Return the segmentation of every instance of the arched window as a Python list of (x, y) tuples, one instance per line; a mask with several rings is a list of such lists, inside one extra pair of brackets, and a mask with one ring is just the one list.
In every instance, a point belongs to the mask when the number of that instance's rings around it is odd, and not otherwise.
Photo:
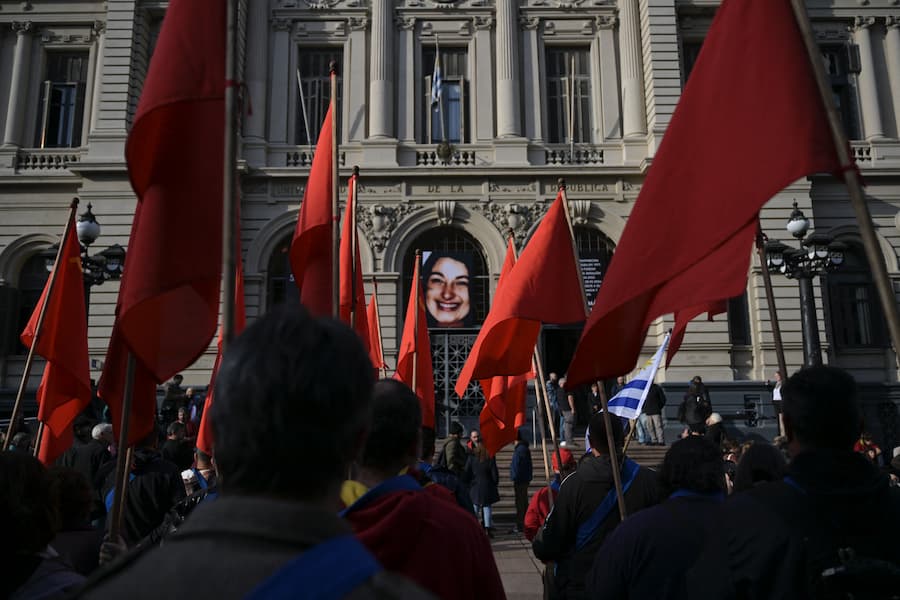
[(290, 246), (294, 234), (289, 234), (278, 243), (268, 261), (267, 276), (267, 288), (266, 305), (268, 309), (278, 305), (287, 303), (299, 305), (299, 294), (294, 279), (290, 263)]
[(44, 257), (37, 253), (26, 260), (19, 272), (17, 290), (17, 302), (18, 308), (15, 312), (17, 318), (11, 330), (7, 333), (6, 348), (13, 354), (23, 355), (27, 353), (27, 348), (20, 342), (19, 337), (27, 324), (39, 300), (49, 275)]
[(870, 270), (862, 248), (851, 244), (845, 255), (843, 264), (835, 271), (827, 275), (826, 284), (828, 292), (830, 324), (834, 338), (832, 342), (837, 349), (848, 348), (881, 348), (889, 345), (884, 318)]

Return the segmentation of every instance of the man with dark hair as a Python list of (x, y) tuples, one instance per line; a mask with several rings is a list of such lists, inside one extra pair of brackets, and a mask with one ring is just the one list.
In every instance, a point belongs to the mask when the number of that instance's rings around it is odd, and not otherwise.
[(667, 452), (659, 475), (662, 489), (669, 497), (662, 504), (642, 510), (622, 523), (608, 536), (595, 557), (592, 570), (586, 578), (590, 598), (629, 598), (688, 599), (684, 577), (703, 547), (703, 539), (718, 508), (725, 498), (724, 466), (719, 449), (706, 439), (692, 436), (675, 443)]
[(785, 435), (792, 462), (783, 481), (762, 484), (735, 496), (724, 505), (706, 541), (705, 549), (688, 576), (688, 590), (692, 598), (798, 598), (827, 597), (886, 598), (900, 590), (900, 490), (890, 487), (886, 477), (852, 449), (862, 423), (855, 380), (847, 372), (831, 366), (817, 366), (798, 371), (782, 387)]
[(190, 443), (185, 440), (186, 428), (184, 423), (174, 421), (168, 425), (166, 432), (166, 439), (161, 451), (163, 458), (173, 463), (178, 467), (180, 471), (190, 468), (193, 462), (193, 452)]
[[(453, 496), (458, 505), (466, 511), (474, 515), (474, 510), (468, 488), (462, 481), (458, 475), (443, 465), (431, 463), (435, 449), (435, 431), (428, 427), (422, 427), (422, 449), (421, 458), (417, 467), (430, 481), (447, 489)], [(459, 444), (462, 454), (466, 455), (461, 444)], [(453, 423), (459, 426), (459, 433), (463, 432), (458, 423)], [(454, 429), (451, 424), (451, 432)]]
[[(619, 524), (620, 520), (607, 439), (608, 434), (601, 411), (592, 417), (589, 426), (590, 455), (584, 458), (576, 471), (562, 482), (557, 500), (533, 546), (535, 556), (542, 561), (557, 561), (555, 584), (559, 599), (585, 599), (585, 575), (593, 563), (594, 557), (608, 535)], [(661, 496), (655, 473), (626, 458), (621, 470), (625, 504), (628, 515), (659, 502)], [(611, 418), (611, 433), (618, 455), (622, 452), (624, 437), (620, 419)], [(621, 464), (622, 456), (615, 456), (616, 465)]]
[[(427, 493), (409, 472), (416, 463), (421, 448), (421, 411), (418, 398), (410, 388), (397, 380), (381, 380), (376, 385), (370, 417), (370, 433), (359, 461), (355, 485), (345, 485), (344, 500), (348, 507), (343, 514), (353, 527), (357, 536), (388, 570), (404, 575), (441, 598), (506, 598), (488, 541), (475, 520), (456, 505), (447, 495), (437, 496)], [(349, 489), (356, 489), (356, 499), (347, 496)]]
[(341, 482), (365, 440), (367, 415), (372, 394), (373, 367), (356, 333), (337, 320), (312, 318), (304, 308), (292, 306), (270, 310), (228, 345), (219, 368), (211, 414), (221, 495), (213, 502), (203, 503), (164, 545), (115, 564), (82, 595), (92, 598), (158, 599), (185, 595), (185, 585), (203, 573), (202, 595), (212, 599), (288, 597), (301, 590), (306, 597), (390, 598), (423, 596), (412, 584), (384, 572), (372, 556), (353, 538), (351, 528), (336, 515)]
[(458, 477), (460, 477), (465, 469), (467, 458), (466, 448), (462, 445), (461, 438), (464, 431), (462, 426), (459, 422), (455, 421), (450, 424), (448, 438), (441, 450), (437, 460), (437, 466), (446, 468)]
[(510, 478), (514, 485), (516, 513), (516, 523), (512, 532), (516, 534), (522, 533), (524, 526), (525, 514), (528, 507), (528, 489), (533, 477), (533, 465), (527, 437), (523, 429), (519, 429), (510, 466)]

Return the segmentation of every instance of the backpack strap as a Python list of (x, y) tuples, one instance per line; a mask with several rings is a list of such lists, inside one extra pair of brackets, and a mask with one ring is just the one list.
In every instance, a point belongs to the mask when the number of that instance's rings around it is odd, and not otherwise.
[[(617, 497), (614, 485), (590, 518), (579, 526), (576, 536), (576, 551), (582, 550), (594, 537), (602, 524), (610, 514), (617, 503)], [(639, 464), (627, 458), (623, 466), (622, 475), (623, 494), (627, 492), (634, 481), (639, 470)]]
[(343, 598), (360, 585), (384, 569), (369, 551), (353, 535), (343, 535), (326, 541), (311, 548), (286, 564), (265, 580), (246, 596), (247, 600), (282, 600), (294, 599), (337, 600)]
[(368, 491), (351, 505), (339, 513), (342, 518), (351, 512), (362, 508), (383, 496), (398, 491), (421, 491), (422, 487), (410, 474), (404, 474), (386, 480)]
[[(114, 501), (115, 491), (115, 485), (107, 494), (104, 499), (104, 504), (106, 509), (108, 513), (111, 512), (112, 505)], [(134, 473), (129, 473), (129, 483), (133, 481), (136, 477)]]

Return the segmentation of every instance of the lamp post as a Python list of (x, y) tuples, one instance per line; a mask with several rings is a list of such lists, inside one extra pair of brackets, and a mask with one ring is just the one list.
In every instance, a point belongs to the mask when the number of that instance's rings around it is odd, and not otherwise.
[[(120, 245), (114, 244), (106, 249), (94, 255), (88, 255), (90, 246), (97, 240), (101, 232), (101, 227), (91, 209), (92, 205), (88, 202), (87, 210), (78, 217), (76, 224), (76, 230), (81, 248), (81, 256), (83, 275), (86, 317), (89, 313), (90, 289), (95, 285), (99, 285), (108, 280), (117, 280), (121, 278), (124, 267), (126, 252)], [(47, 270), (51, 271), (54, 266), (58, 245), (57, 243), (42, 252)]]
[(770, 241), (765, 243), (766, 265), (769, 272), (782, 274), (791, 279), (796, 279), (799, 285), (801, 316), (801, 326), (803, 338), (804, 366), (822, 365), (821, 349), (815, 309), (815, 301), (812, 281), (814, 277), (823, 275), (838, 268), (843, 262), (846, 245), (823, 233), (808, 233), (810, 223), (794, 201), (792, 213), (785, 229), (799, 242), (801, 248), (795, 248), (778, 241)]

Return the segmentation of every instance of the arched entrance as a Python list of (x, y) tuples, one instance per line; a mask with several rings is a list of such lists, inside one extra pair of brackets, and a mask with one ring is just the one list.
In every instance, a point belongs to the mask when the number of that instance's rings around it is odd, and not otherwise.
[(287, 303), (293, 305), (299, 305), (299, 293), (294, 280), (290, 263), (290, 246), (294, 234), (288, 234), (275, 247), (269, 258), (267, 269), (266, 305), (267, 311), (275, 306)]
[(434, 374), (436, 403), (436, 424), (439, 434), (445, 434), (451, 420), (460, 420), (467, 428), (476, 426), (484, 400), (479, 385), (473, 381), (462, 398), (453, 389), (489, 307), (490, 276), (482, 247), (471, 235), (456, 227), (442, 226), (423, 232), (410, 245), (403, 259), (403, 283), (399, 303), (398, 323), (403, 324), (411, 286), (416, 249), (423, 252), (422, 286), (425, 291)]

